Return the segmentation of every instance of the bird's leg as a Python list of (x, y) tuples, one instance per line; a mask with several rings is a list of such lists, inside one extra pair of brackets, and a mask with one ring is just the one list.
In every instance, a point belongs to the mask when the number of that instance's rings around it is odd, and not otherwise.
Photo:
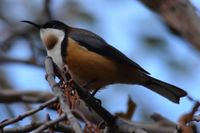
[[(93, 91), (90, 93), (92, 97), (95, 98), (95, 99), (97, 103), (98, 102), (101, 106), (101, 100), (96, 98), (95, 97), (95, 94), (99, 91), (97, 90), (101, 90), (99, 89), (101, 88), (97, 89)], [(84, 89), (85, 88), (88, 88), (88, 86), (97, 81), (94, 79), (92, 80), (91, 80), (87, 82), (82, 85)]]

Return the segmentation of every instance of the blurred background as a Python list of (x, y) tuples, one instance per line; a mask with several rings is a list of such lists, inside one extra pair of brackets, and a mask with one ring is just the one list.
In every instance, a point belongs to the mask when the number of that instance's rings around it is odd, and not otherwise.
[[(180, 87), (187, 91), (190, 96), (195, 99), (200, 100), (200, 90), (199, 86), (200, 82), (200, 56), (199, 52), (194, 48), (183, 38), (178, 34), (170, 29), (164, 22), (161, 17), (151, 11), (137, 0), (103, 0), (99, 1), (89, 0), (52, 0), (48, 1), (34, 0), (35, 1), (19, 0), (15, 1), (11, 0), (1, 0), (0, 3), (0, 89), (13, 89), (21, 91), (33, 90), (37, 91), (52, 92), (45, 79), (44, 60), (46, 53), (39, 36), (39, 32), (29, 25), (19, 22), (22, 20), (29, 20), (41, 24), (51, 19), (59, 20), (71, 26), (87, 29), (94, 32), (102, 37), (111, 45), (115, 47), (150, 72), (152, 76)], [(145, 121), (150, 120), (149, 116), (153, 113), (156, 112), (173, 121), (177, 121), (182, 114), (191, 110), (193, 103), (186, 98), (182, 98), (179, 104), (175, 104), (143, 87), (131, 85), (110, 85), (96, 95), (102, 102), (103, 106), (113, 113), (126, 111), (128, 95), (137, 104), (136, 113), (132, 119), (136, 121)], [(22, 104), (0, 104), (0, 120), (21, 114), (28, 108)], [(193, 5), (200, 10), (200, 3), (196, 0), (192, 0)], [(41, 114), (41, 117), (46, 117)]]

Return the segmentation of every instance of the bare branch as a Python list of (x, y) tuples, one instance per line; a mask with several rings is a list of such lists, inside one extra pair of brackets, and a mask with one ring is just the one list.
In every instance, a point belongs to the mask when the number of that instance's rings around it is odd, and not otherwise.
[(50, 121), (45, 122), (45, 123), (32, 132), (33, 133), (40, 133), (46, 129), (60, 122), (65, 119), (66, 119), (66, 114), (62, 114), (62, 115), (57, 118), (57, 119)]
[[(42, 120), (44, 121), (40, 121), (34, 122), (30, 124), (23, 126), (15, 128), (8, 128), (4, 129), (4, 133), (25, 133), (30, 132), (39, 127), (43, 124), (47, 122), (46, 120)], [(74, 133), (71, 127), (67, 125), (65, 125), (61, 123), (56, 123), (56, 125), (54, 127), (55, 131), (62, 132), (70, 133)]]
[(29, 65), (33, 65), (39, 67), (43, 67), (43, 65), (41, 64), (39, 64), (35, 61), (37, 60), (27, 59), (29, 60), (24, 60), (12, 58), (4, 56), (0, 56), (0, 64), (5, 63), (16, 63)]
[(51, 57), (47, 57), (45, 61), (45, 65), (46, 73), (47, 73), (46, 78), (51, 87), (53, 92), (54, 92), (54, 95), (59, 97), (60, 105), (62, 109), (63, 113), (65, 113), (66, 114), (68, 119), (72, 125), (72, 127), (76, 133), (80, 133), (82, 132), (80, 126), (77, 122), (77, 120), (73, 115), (71, 112), (69, 107), (67, 103), (67, 100), (64, 95), (61, 88), (58, 85), (55, 81), (54, 77), (55, 77), (54, 71), (53, 64)]
[(146, 0), (139, 0), (154, 11), (160, 14), (169, 25), (177, 31), (182, 34), (182, 36), (186, 38), (196, 49), (200, 50), (200, 37), (199, 39), (200, 33), (200, 18), (197, 14), (195, 8), (194, 8), (189, 0)]
[(195, 115), (192, 120), (193, 121), (200, 122), (200, 115)]
[(31, 131), (42, 125), (42, 124), (46, 122), (46, 119), (45, 121), (41, 121), (35, 122), (32, 123), (21, 127), (13, 128), (5, 128), (3, 131), (3, 133), (20, 133), (18, 132), (22, 133), (26, 133)]
[(44, 13), (47, 18), (47, 20), (52, 20), (52, 16), (50, 7), (52, 2), (52, 0), (45, 0), (44, 3)]
[[(3, 49), (5, 48), (3, 47), (10, 47), (15, 43), (11, 43), (14, 42), (17, 38), (22, 37), (24, 37), (28, 35), (27, 33), (32, 33), (37, 30), (33, 27), (29, 27), (31, 28), (28, 27), (26, 28), (25, 29), (25, 30), (16, 31), (16, 30), (12, 28), (9, 32), (10, 32), (10, 35), (4, 40), (0, 43), (0, 50)], [(10, 25), (10, 27), (15, 27), (12, 25)]]
[[(131, 131), (135, 131), (136, 129), (136, 131), (140, 129), (144, 129), (146, 132), (153, 133), (171, 133), (175, 130), (176, 126), (175, 124), (173, 127), (169, 126), (164, 126), (159, 124), (161, 123), (143, 123), (130, 121), (122, 119), (118, 119), (117, 122), (119, 126), (120, 131), (123, 131), (123, 133), (131, 133)], [(137, 132), (140, 133), (141, 133), (141, 131)]]
[(42, 104), (37, 108), (29, 111), (21, 115), (20, 115), (15, 118), (9, 119), (4, 121), (0, 123), (0, 129), (2, 129), (6, 126), (14, 123), (27, 117), (43, 109), (49, 105), (53, 104), (53, 103), (57, 102), (58, 98), (56, 97), (53, 98), (46, 102)]
[(176, 123), (173, 122), (169, 120), (163, 116), (157, 113), (153, 113), (155, 114), (151, 115), (151, 118), (157, 123), (159, 123), (159, 125), (164, 126), (173, 127), (171, 128), (175, 127), (174, 128), (176, 127)]
[(11, 103), (16, 102), (33, 103), (38, 103), (38, 102), (40, 103), (45, 102), (54, 97), (53, 96), (51, 93), (35, 91), (18, 91), (6, 89), (0, 89), (0, 103)]

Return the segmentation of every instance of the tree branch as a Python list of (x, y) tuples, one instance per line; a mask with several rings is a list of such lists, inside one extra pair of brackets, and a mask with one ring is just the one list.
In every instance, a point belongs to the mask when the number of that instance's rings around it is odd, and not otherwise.
[(200, 115), (195, 115), (192, 120), (193, 121), (200, 122)]
[(200, 33), (200, 18), (197, 14), (195, 8), (194, 8), (189, 0), (139, 0), (151, 9), (161, 15), (167, 23), (168, 24), (174, 29), (178, 32), (190, 42), (194, 47), (200, 51), (200, 37), (199, 39)]
[(18, 91), (6, 89), (0, 89), (0, 103), (12, 103), (16, 102), (33, 103), (42, 103), (47, 101), (52, 98), (53, 98), (53, 95), (51, 93), (35, 91)]
[(0, 123), (0, 129), (2, 129), (6, 126), (14, 123), (27, 117), (43, 109), (49, 105), (53, 104), (53, 103), (57, 102), (58, 98), (56, 97), (53, 98), (46, 102), (40, 105), (38, 108), (28, 111), (25, 113), (16, 117), (16, 118), (9, 119), (5, 120)]
[(46, 16), (47, 21), (50, 20), (52, 20), (52, 16), (50, 6), (51, 6), (52, 0), (45, 0), (44, 3), (44, 13), (45, 15), (43, 16)]
[(57, 118), (57, 119), (50, 121), (45, 122), (45, 123), (40, 126), (35, 130), (31, 133), (40, 133), (46, 129), (64, 120), (65, 118), (66, 120), (66, 114), (62, 114), (62, 115)]
[(59, 97), (59, 101), (61, 108), (64, 114), (65, 113), (67, 115), (67, 119), (69, 120), (72, 125), (72, 127), (76, 133), (81, 133), (82, 131), (78, 123), (77, 124), (77, 119), (75, 118), (71, 112), (69, 107), (67, 103), (67, 101), (62, 91), (62, 90), (55, 81), (55, 76), (53, 64), (51, 57), (47, 57), (45, 61), (45, 68), (47, 75), (46, 73), (46, 78), (54, 93), (54, 95)]
[(5, 63), (16, 63), (28, 65), (33, 65), (34, 66), (41, 67), (42, 69), (43, 65), (42, 64), (38, 64), (36, 61), (36, 60), (29, 59), (27, 60), (16, 59), (14, 58), (4, 56), (0, 56), (0, 64)]
[[(8, 128), (4, 129), (3, 133), (25, 133), (33, 131), (33, 130), (38, 128), (39, 127), (43, 124), (47, 122), (46, 120), (42, 120), (44, 121), (39, 121), (31, 123), (32, 124), (27, 124), (27, 125), (15, 128)], [(55, 131), (62, 132), (70, 133), (74, 133), (74, 132), (70, 126), (65, 125), (61, 123), (56, 123), (56, 126), (54, 126)]]

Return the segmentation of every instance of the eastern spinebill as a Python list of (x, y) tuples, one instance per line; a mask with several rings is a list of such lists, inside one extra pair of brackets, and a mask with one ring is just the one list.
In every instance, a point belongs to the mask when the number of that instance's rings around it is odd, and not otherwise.
[(28, 23), (36, 27), (40, 30), (40, 36), (45, 47), (48, 55), (52, 57), (53, 61), (61, 68), (66, 64), (67, 64), (73, 78), (81, 85), (89, 83), (86, 88), (88, 90), (97, 90), (111, 84), (119, 83), (124, 84), (134, 84), (141, 85), (148, 88), (153, 91), (176, 103), (179, 103), (180, 98), (187, 95), (185, 91), (173, 85), (164, 82), (154, 78), (150, 76), (150, 74), (139, 65), (130, 59), (118, 50), (110, 45), (103, 39), (101, 37), (90, 31), (83, 29), (71, 27), (59, 21), (54, 20), (46, 22), (44, 25), (39, 25), (30, 21), (21, 21), (27, 23)]

